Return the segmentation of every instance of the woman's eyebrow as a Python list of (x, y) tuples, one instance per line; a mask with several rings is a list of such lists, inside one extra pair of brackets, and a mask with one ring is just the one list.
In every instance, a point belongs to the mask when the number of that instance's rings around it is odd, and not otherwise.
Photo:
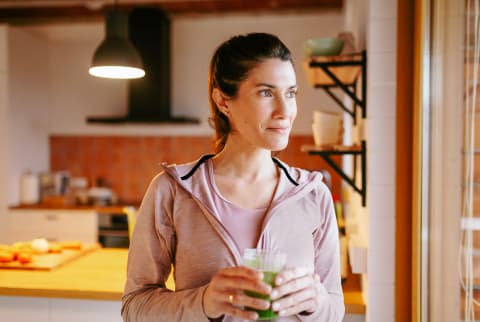
[[(254, 86), (256, 87), (266, 87), (274, 89), (277, 88), (276, 86), (271, 84), (265, 83), (259, 83)], [(298, 84), (293, 84), (295, 85), (292, 85), (287, 88), (292, 89), (299, 87), (296, 85)]]
[(256, 87), (264, 87), (275, 88), (277, 87), (271, 84), (265, 83), (259, 83), (254, 86)]

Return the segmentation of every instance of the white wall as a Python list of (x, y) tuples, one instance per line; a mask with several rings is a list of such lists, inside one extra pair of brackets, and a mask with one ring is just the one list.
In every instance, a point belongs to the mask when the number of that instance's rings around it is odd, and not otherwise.
[(172, 18), (172, 114), (197, 117), (205, 123), (202, 127), (178, 127), (154, 125), (101, 126), (86, 124), (85, 120), (87, 115), (122, 115), (126, 113), (127, 81), (99, 79), (89, 76), (87, 70), (94, 51), (103, 37), (103, 25), (94, 23), (71, 25), (55, 25), (40, 27), (25, 27), (28, 32), (42, 35), (51, 45), (50, 66), (51, 91), (50, 122), (49, 133), (62, 134), (112, 133), (119, 134), (152, 134), (165, 133), (172, 134), (172, 128), (178, 134), (210, 133), (210, 129), (205, 125), (208, 118), (207, 80), (209, 60), (215, 48), (223, 41), (235, 34), (259, 31), (277, 34), (292, 51), (297, 70), (297, 80), (300, 89), (298, 98), (299, 114), (293, 133), (311, 133), (312, 110), (317, 109), (340, 111), (333, 101), (321, 91), (313, 89), (306, 81), (306, 77), (301, 63), (304, 58), (302, 44), (306, 38), (334, 36), (341, 32), (343, 27), (343, 13), (339, 10), (319, 13), (289, 14), (242, 14), (187, 16), (177, 16)]
[(390, 321), (395, 321), (395, 287), (405, 287), (401, 285), (395, 285), (395, 196), (396, 134), (396, 60), (397, 0), (370, 0), (368, 15), (367, 38), (368, 61), (369, 59), (367, 92), (368, 100), (368, 122), (366, 126), (368, 137), (368, 180), (369, 228), (367, 235), (369, 239), (368, 264), (368, 302), (367, 321), (371, 322)]
[(28, 170), (36, 173), (49, 170), (48, 129), (49, 88), (48, 83), (49, 71), (48, 48), (44, 40), (31, 34), (15, 28), (8, 28), (8, 35), (8, 95), (9, 99), (8, 108), (8, 158), (9, 162), (8, 169), (8, 202), (11, 204), (19, 201), (19, 183), (21, 174)]
[(6, 238), (8, 223), (6, 222), (8, 218), (7, 214), (8, 196), (9, 187), (8, 186), (8, 131), (8, 90), (7, 86), (8, 80), (8, 27), (4, 25), (0, 25), (0, 240), (5, 240)]
[[(352, 232), (350, 236), (356, 245), (366, 247), (367, 251), (367, 273), (362, 275), (362, 285), (363, 297), (367, 304), (367, 322), (395, 321), (395, 167), (396, 95), (396, 49), (397, 0), (349, 0), (345, 2), (346, 12), (345, 20), (347, 29), (351, 28), (356, 35), (357, 44), (360, 48), (364, 43), (367, 50), (367, 118), (358, 122), (360, 129), (352, 132), (353, 137), (358, 132), (367, 142), (367, 206), (362, 208), (360, 195), (347, 188), (350, 203), (347, 207), (350, 224), (347, 228), (351, 227)], [(362, 177), (358, 172), (357, 177)]]
[(48, 170), (49, 166), (48, 141), (48, 114), (49, 98), (48, 77), (49, 73), (48, 64), (48, 48), (45, 41), (26, 32), (3, 25), (0, 30), (0, 242), (8, 237), (4, 227), (8, 227), (5, 214), (9, 205), (19, 203), (19, 185), (20, 177), (25, 171), (30, 170), (35, 173)]
[[(78, 30), (90, 34), (91, 38), (78, 40), (74, 37), (67, 40), (48, 39), (50, 50), (50, 65), (48, 78), (51, 88), (51, 103), (48, 109), (50, 114), (49, 121), (49, 132), (59, 132), (70, 133), (79, 129), (87, 129), (86, 117), (94, 115), (126, 115), (127, 81), (92, 77), (88, 72), (93, 54), (103, 37), (103, 26), (89, 24)], [(64, 32), (73, 33), (71, 28), (64, 30), (64, 26), (55, 26), (51, 28), (59, 28)]]

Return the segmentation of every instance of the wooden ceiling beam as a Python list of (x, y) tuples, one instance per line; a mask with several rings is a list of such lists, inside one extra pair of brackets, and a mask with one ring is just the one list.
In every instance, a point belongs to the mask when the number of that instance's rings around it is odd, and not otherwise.
[[(141, 3), (137, 2), (133, 3), (123, 3), (118, 6), (120, 10), (129, 10), (134, 7), (145, 6), (159, 8), (170, 14), (195, 14), (218, 13), (249, 12), (277, 12), (291, 10), (311, 10), (338, 9), (342, 7), (342, 0), (247, 0), (212, 0), (198, 1), (179, 0), (167, 0), (159, 2), (146, 0)], [(0, 23), (7, 23), (17, 25), (25, 24), (48, 23), (71, 21), (84, 21), (99, 20), (103, 19), (105, 12), (114, 8), (112, 5), (104, 6), (98, 10), (93, 10), (81, 5), (75, 5), (73, 6), (42, 6), (20, 7), (0, 7)]]

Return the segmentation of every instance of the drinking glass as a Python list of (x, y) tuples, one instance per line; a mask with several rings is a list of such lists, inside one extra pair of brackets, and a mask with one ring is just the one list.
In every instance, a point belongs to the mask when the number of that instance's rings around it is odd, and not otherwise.
[[(286, 261), (286, 254), (282, 252), (266, 249), (245, 249), (243, 259), (243, 264), (248, 267), (257, 269), (263, 272), (263, 281), (268, 284), (274, 287), (275, 276), (285, 267)], [(277, 313), (270, 308), (266, 310), (260, 310), (246, 307), (247, 310), (253, 310), (257, 312), (260, 320), (268, 320), (277, 318)], [(270, 296), (268, 295), (258, 293), (249, 291), (245, 291), (245, 294), (252, 297), (260, 298), (271, 301)]]

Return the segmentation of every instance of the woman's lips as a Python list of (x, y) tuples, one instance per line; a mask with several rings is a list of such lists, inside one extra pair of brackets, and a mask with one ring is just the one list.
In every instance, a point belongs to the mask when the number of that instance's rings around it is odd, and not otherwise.
[(281, 133), (286, 133), (290, 131), (290, 127), (268, 127), (267, 130), (276, 132)]

